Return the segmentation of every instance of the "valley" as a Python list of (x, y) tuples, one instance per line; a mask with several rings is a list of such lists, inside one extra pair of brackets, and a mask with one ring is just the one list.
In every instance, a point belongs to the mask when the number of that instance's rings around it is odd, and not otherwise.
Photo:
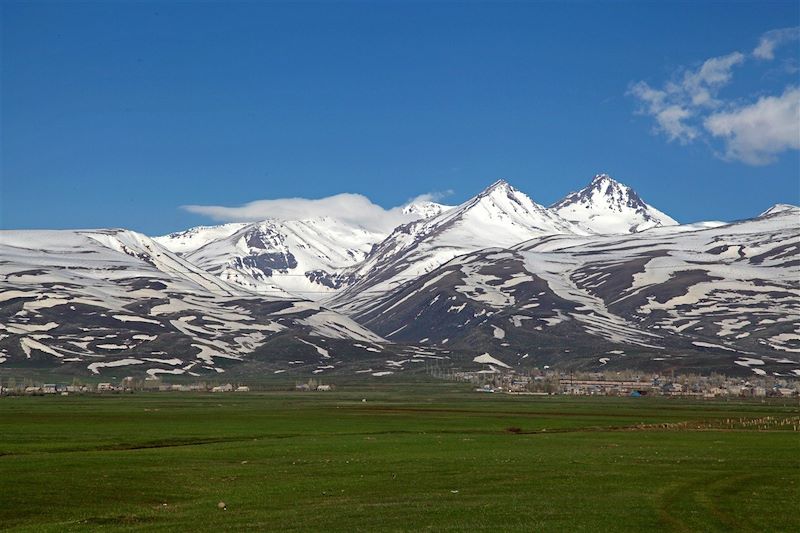
[(115, 396), (25, 397), (0, 399), (0, 524), (15, 531), (132, 531), (184, 529), (188, 523), (201, 530), (304, 530), (322, 528), (332, 531), (486, 530), (523, 531), (531, 530), (622, 531), (653, 528), (660, 531), (797, 530), (800, 524), (794, 510), (800, 485), (796, 430), (779, 422), (798, 417), (797, 401), (703, 401), (657, 398), (518, 397), (470, 393), (458, 384), (396, 382), (379, 386), (356, 386), (323, 393), (135, 394)]

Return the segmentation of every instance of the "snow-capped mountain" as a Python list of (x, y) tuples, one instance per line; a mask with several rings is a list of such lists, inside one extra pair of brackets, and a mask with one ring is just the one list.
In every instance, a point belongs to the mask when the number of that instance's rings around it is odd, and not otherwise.
[(157, 242), (169, 250), (179, 255), (184, 255), (192, 252), (211, 242), (228, 237), (249, 224), (245, 223), (229, 223), (227, 224), (212, 226), (200, 226), (191, 228), (187, 230), (168, 234), (163, 236), (153, 237), (153, 240)]
[(384, 236), (330, 217), (322, 217), (313, 219), (293, 221), (268, 220), (247, 225), (230, 235), (213, 241), (186, 255), (187, 260), (229, 282), (254, 292), (267, 295), (285, 291), (307, 299), (318, 300), (339, 288), (343, 282), (338, 272), (363, 260), (375, 243), (380, 242)]
[(301, 220), (270, 220), (254, 223), (234, 223), (217, 226), (204, 226), (155, 238), (159, 243), (226, 281), (257, 293), (268, 294), (285, 291), (304, 298), (322, 300), (332, 297), (338, 306), (349, 298), (334, 295), (357, 282), (350, 294), (361, 293), (365, 287), (385, 291), (415, 276), (427, 272), (458, 255), (489, 246), (509, 246), (542, 234), (626, 233), (676, 223), (672, 219), (643, 202), (634, 191), (604, 175), (598, 175), (588, 187), (548, 209), (538, 204), (503, 180), (499, 180), (460, 206), (449, 206), (429, 201), (412, 202), (402, 209), (402, 214), (416, 220), (400, 226), (388, 235), (331, 217), (320, 217)]
[[(285, 291), (306, 299), (321, 300), (331, 295), (352, 280), (344, 271), (362, 261), (374, 246), (386, 238), (387, 234), (333, 217), (323, 216), (299, 220), (284, 220), (270, 219), (253, 223), (231, 223), (218, 226), (203, 226), (154, 238), (158, 242), (170, 250), (185, 256), (189, 261), (231, 283), (256, 293), (268, 295)], [(453, 207), (428, 201), (409, 203), (401, 210), (408, 220), (426, 219), (447, 211)]]
[(766, 217), (772, 215), (788, 213), (796, 216), (800, 216), (800, 207), (789, 204), (780, 203), (774, 205), (768, 209), (761, 213), (760, 217)]
[(510, 366), (553, 364), (571, 368), (628, 368), (718, 370), (800, 376), (800, 208), (780, 203), (753, 219), (733, 223), (705, 222), (681, 225), (642, 201), (633, 190), (601, 174), (587, 187), (547, 209), (501, 179), (458, 207), (418, 201), (405, 207), (403, 216), (417, 219), (397, 227), (389, 235), (332, 217), (238, 223), (194, 228), (153, 239), (128, 230), (42, 231), (0, 231), (0, 363), (63, 368), (73, 372), (109, 373), (119, 366), (126, 373), (196, 374), (225, 372), (248, 360), (259, 371), (320, 373), (348, 369), (383, 376), (435, 357), (470, 364), (501, 360)]
[(406, 215), (413, 215), (420, 219), (426, 219), (431, 218), (454, 208), (454, 206), (445, 205), (430, 201), (424, 201), (420, 202), (414, 202), (407, 205), (402, 209), (402, 213)]
[(669, 228), (629, 235), (601, 236), (556, 235), (536, 238), (509, 248), (486, 249), (458, 257), (386, 295), (373, 295), (372, 301), (352, 314), (359, 322), (395, 342), (423, 342), (474, 355), (489, 352), (509, 364), (556, 364), (567, 358), (587, 369), (607, 366), (661, 369), (681, 367), (800, 376), (800, 221), (796, 208), (771, 210), (756, 219), (705, 229), (669, 232)]
[(436, 216), (400, 226), (382, 242), (376, 246), (362, 262), (345, 272), (355, 282), (330, 301), (331, 305), (346, 311), (358, 308), (364, 303), (369, 303), (374, 295), (386, 292), (436, 268), (457, 256), (487, 247), (508, 247), (540, 235), (553, 234), (585, 234), (585, 231), (538, 204), (503, 180), (498, 180), (473, 198)]
[[(57, 367), (77, 372), (103, 373), (118, 366), (152, 375), (218, 373), (232, 364), (266, 351), (274, 354), (272, 362), (295, 360), (297, 364), (316, 366), (324, 349), (325, 366), (334, 365), (338, 348), (342, 354), (368, 353), (366, 349), (378, 351), (382, 339), (346, 317), (284, 293), (267, 297), (254, 295), (211, 274), (163, 248), (149, 237), (127, 230), (92, 230), (84, 231), (0, 231), (0, 275), (3, 279), (0, 297), (0, 364), (10, 360), (27, 366)], [(281, 350), (270, 350), (277, 342)]]
[(606, 174), (597, 174), (588, 186), (576, 192), (571, 193), (563, 199), (550, 207), (551, 211), (592, 233), (603, 234), (619, 234), (640, 232), (653, 227), (670, 226), (679, 224), (675, 220), (643, 201), (633, 189), (613, 179)]

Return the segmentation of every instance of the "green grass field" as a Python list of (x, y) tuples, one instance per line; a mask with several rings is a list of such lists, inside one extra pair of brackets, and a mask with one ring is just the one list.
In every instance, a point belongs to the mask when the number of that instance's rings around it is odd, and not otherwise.
[[(667, 399), (522, 397), (470, 393), (449, 384), (326, 393), (157, 394), (0, 398), (0, 529), (51, 531), (98, 529), (182, 531), (193, 530), (272, 530), (593, 531), (653, 529), (677, 531), (800, 531), (800, 433), (793, 430), (800, 414), (798, 403), (714, 402)], [(216, 507), (223, 500), (228, 510)]]

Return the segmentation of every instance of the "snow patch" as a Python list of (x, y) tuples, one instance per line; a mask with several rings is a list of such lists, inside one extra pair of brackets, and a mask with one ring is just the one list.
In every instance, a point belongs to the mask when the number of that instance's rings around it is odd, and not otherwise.
[(505, 368), (511, 368), (510, 366), (497, 359), (493, 357), (488, 353), (484, 353), (483, 355), (477, 356), (473, 358), (473, 362), (481, 364), (485, 364), (496, 365)]

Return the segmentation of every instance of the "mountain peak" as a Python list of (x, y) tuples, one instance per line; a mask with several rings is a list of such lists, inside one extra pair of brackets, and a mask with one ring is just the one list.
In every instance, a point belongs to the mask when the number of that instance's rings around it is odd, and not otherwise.
[(654, 227), (678, 224), (673, 219), (644, 202), (633, 189), (617, 181), (605, 172), (594, 176), (589, 185), (578, 191), (571, 193), (559, 202), (552, 205), (550, 209), (569, 221), (574, 222), (595, 233), (631, 233)]
[(535, 206), (540, 209), (544, 209), (529, 198), (526, 194), (510, 185), (505, 179), (498, 179), (466, 203), (470, 205), (475, 205), (482, 204), (489, 200), (492, 203), (510, 201), (515, 204)]
[(495, 231), (508, 232), (510, 227), (517, 228), (523, 233), (531, 235), (542, 233), (582, 233), (581, 230), (532, 200), (529, 196), (510, 185), (505, 179), (499, 179), (471, 199), (438, 218), (432, 220), (432, 224), (436, 225), (445, 221), (452, 223), (458, 220), (470, 220), (469, 224), (476, 224), (483, 232), (493, 225), (497, 225), (496, 230), (490, 230), (491, 238), (487, 242), (501, 238)]
[(614, 179), (605, 173), (595, 175), (589, 185), (581, 191), (601, 191), (603, 195), (615, 195), (621, 200), (627, 200), (632, 204), (643, 205), (644, 203), (635, 191), (631, 188)]
[(438, 215), (445, 211), (452, 209), (452, 206), (445, 205), (430, 201), (419, 201), (407, 204), (402, 210), (402, 213), (406, 215), (413, 215), (423, 219), (427, 219)]
[(481, 192), (478, 196), (485, 196), (490, 194), (496, 191), (503, 191), (516, 190), (504, 179), (498, 179)]
[(594, 184), (598, 182), (606, 181), (610, 181), (616, 183), (617, 183), (609, 174), (605, 173), (599, 173), (601, 174), (596, 174), (592, 180), (591, 184)]
[(570, 205), (580, 205), (587, 207), (592, 205), (601, 204), (617, 211), (622, 211), (625, 207), (638, 211), (646, 208), (647, 206), (633, 189), (613, 179), (610, 175), (603, 173), (595, 175), (589, 185), (578, 191), (571, 193), (562, 200), (550, 207), (557, 210)]
[(772, 206), (760, 214), (759, 217), (763, 217), (773, 215), (780, 213), (789, 212), (795, 212), (800, 213), (800, 207), (790, 204), (783, 203), (779, 203)]
[(535, 213), (544, 214), (549, 218), (551, 214), (546, 208), (536, 203), (524, 193), (516, 189), (503, 179), (499, 179), (485, 189), (453, 211), (453, 213), (460, 212), (466, 213), (474, 209), (479, 209), (488, 213), (493, 213), (501, 217), (500, 213)]

